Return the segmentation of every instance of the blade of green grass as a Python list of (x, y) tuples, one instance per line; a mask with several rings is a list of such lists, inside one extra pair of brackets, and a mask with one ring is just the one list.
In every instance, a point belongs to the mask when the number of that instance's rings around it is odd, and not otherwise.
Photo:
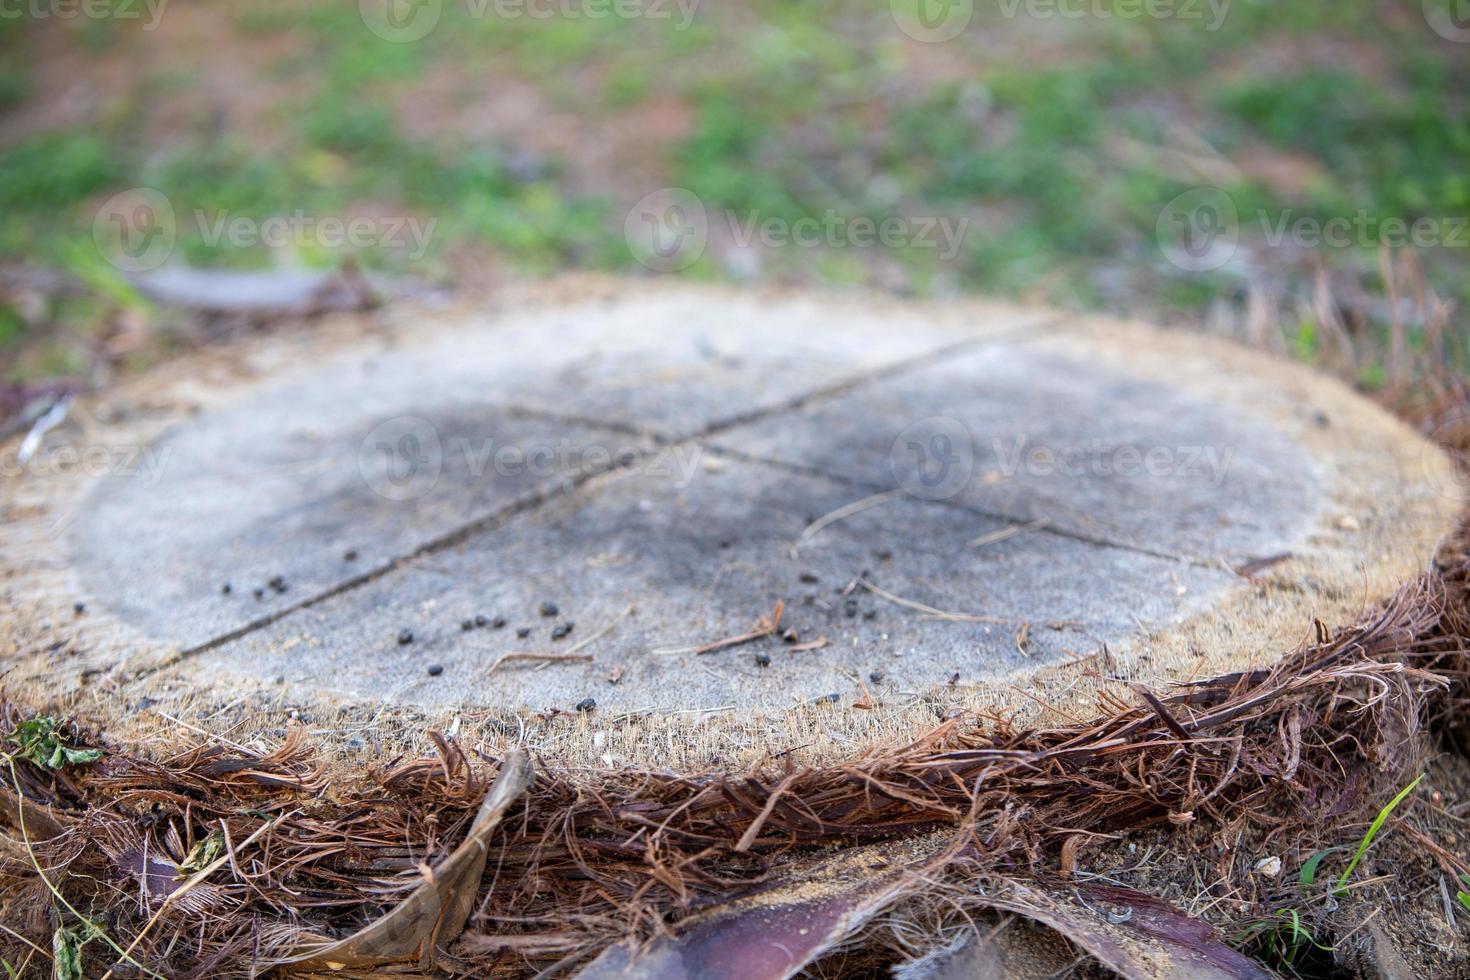
[(1388, 818), (1401, 802), (1417, 787), (1424, 777), (1423, 773), (1397, 794), (1378, 814), (1360, 842), (1352, 859), (1336, 884), (1334, 891), (1339, 893), (1344, 889), (1349, 878)]
[(1326, 848), (1315, 853), (1302, 865), (1299, 875), (1299, 889), (1305, 892), (1315, 881), (1317, 872), (1322, 861), (1332, 853), (1347, 849), (1343, 846), (1336, 846)]
[(99, 253), (75, 240), (67, 239), (57, 244), (57, 254), (67, 269), (96, 293), (106, 297), (121, 307), (148, 312), (153, 309), (153, 304), (137, 290), (122, 272), (103, 259)]

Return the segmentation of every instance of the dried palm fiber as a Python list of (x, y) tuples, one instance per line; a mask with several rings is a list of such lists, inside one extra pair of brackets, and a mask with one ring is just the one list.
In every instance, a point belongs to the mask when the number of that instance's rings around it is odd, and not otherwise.
[[(1443, 566), (1354, 628), (1323, 634), (1267, 670), (1215, 679), (1086, 725), (1025, 732), (973, 717), (954, 718), (913, 744), (826, 767), (790, 766), (762, 774), (599, 773), (542, 765), (525, 796), (491, 837), (470, 925), (447, 962), (470, 972), (585, 960), (624, 935), (657, 935), (684, 919), (789, 880), (793, 867), (829, 868), (830, 845), (883, 841), (893, 903), (952, 881), (1021, 879), (1079, 835), (1219, 818), (1282, 797), (1316, 809), (1364, 765), (1393, 767), (1406, 735), (1466, 677), (1467, 563), (1459, 548), (1444, 556)], [(471, 763), (461, 746), (435, 735), (436, 755), (333, 779), (294, 725), (283, 747), (266, 757), (208, 744), (151, 761), (113, 749), (96, 765), (55, 775), (18, 762), (14, 776), (28, 801), (31, 845), (6, 854), (6, 920), (50, 928), (32, 859), (63, 887), (73, 908), (110, 908), (118, 939), (130, 940), (187, 874), (144, 871), (144, 850), (178, 867), (216, 827), (222, 841), (248, 841), (217, 871), (206, 901), (176, 905), (130, 954), (171, 974), (240, 973), (309, 951), (322, 933), (345, 935), (385, 915), (424, 880), (418, 861), (433, 863), (461, 842), (494, 770), (493, 760)], [(901, 874), (925, 866), (923, 878)]]

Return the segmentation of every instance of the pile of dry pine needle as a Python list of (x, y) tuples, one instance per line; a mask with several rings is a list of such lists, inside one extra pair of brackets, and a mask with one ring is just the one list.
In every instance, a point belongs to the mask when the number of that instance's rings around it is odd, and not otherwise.
[[(1013, 873), (1063, 863), (1076, 835), (1226, 819), (1254, 808), (1299, 809), (1305, 822), (1320, 795), (1363, 783), (1373, 771), (1402, 772), (1413, 733), (1465, 704), (1470, 665), (1470, 555), (1464, 538), (1445, 547), (1436, 567), (1363, 622), (1337, 633), (1318, 623), (1316, 637), (1268, 670), (1211, 679), (1174, 692), (1155, 692), (1088, 725), (1021, 732), (993, 719), (963, 717), (947, 721), (917, 742), (824, 768), (779, 768), (751, 774), (560, 771), (523, 758), (469, 758), (458, 744), (435, 734), (436, 755), (346, 777), (327, 771), (298, 726), (272, 754), (256, 755), (201, 742), (157, 758), (112, 751), (93, 764), (55, 770), (13, 758), (0, 797), (13, 837), (0, 839), (0, 948), (9, 964), (37, 973), (72, 951), (58, 936), (84, 948), (89, 976), (251, 976), (285, 962), (332, 968), (515, 974), (583, 963), (616, 941), (666, 934), (682, 919), (751, 891), (789, 865), (830, 847), (906, 839), (947, 827), (971, 838), (967, 859), (952, 874)], [(1470, 427), (1449, 425), (1470, 403), (1459, 379), (1442, 371), (1435, 386), (1400, 389), (1402, 409), (1424, 428), (1470, 448)], [(46, 706), (15, 699), (2, 707), (5, 731)]]

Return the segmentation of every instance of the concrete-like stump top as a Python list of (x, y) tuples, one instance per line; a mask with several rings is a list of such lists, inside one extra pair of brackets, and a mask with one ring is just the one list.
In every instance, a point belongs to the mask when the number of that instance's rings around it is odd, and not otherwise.
[[(717, 757), (817, 740), (838, 751), (852, 739), (896, 738), (961, 706), (1075, 714), (1097, 696), (1268, 661), (1296, 644), (1315, 618), (1343, 623), (1420, 570), (1458, 512), (1447, 462), (1402, 426), (1331, 380), (1209, 338), (993, 304), (927, 305), (685, 287), (530, 292), (487, 310), (398, 310), (285, 331), (169, 364), (100, 401), (76, 406), (34, 459), (3, 478), (11, 675), (95, 695), (95, 705), (121, 717), (145, 705), (187, 724), (291, 711), (356, 732), (389, 716), (543, 730), (543, 749), (575, 743), (608, 760)], [(670, 732), (714, 725), (731, 744), (674, 745)]]

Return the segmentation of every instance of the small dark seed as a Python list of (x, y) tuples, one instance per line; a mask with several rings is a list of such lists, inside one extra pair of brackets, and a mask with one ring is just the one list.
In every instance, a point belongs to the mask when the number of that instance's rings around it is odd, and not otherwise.
[(517, 628), (516, 633), (517, 637), (523, 639), (529, 637), (531, 631), (531, 627), (523, 627)]
[(264, 588), (256, 588), (252, 589), (254, 598), (258, 600), (262, 599), (264, 596)]
[(795, 628), (789, 628), (782, 633), (782, 640), (789, 644), (793, 644), (797, 642), (800, 637)]
[(844, 604), (844, 613), (849, 618), (853, 618), (857, 616), (859, 609), (857, 600), (853, 599), (847, 599)]
[(229, 583), (224, 583), (221, 588), (221, 594), (228, 595), (232, 593), (232, 585)]
[(74, 613), (79, 616), (84, 614), (86, 611), (86, 607), (84, 603), (80, 602), (76, 602), (74, 605)]
[(349, 562), (355, 561), (358, 557), (358, 553), (356, 549), (348, 549), (343, 556), (343, 560)]
[(505, 618), (501, 616), (496, 616), (491, 622), (492, 628), (498, 629), (506, 627), (507, 622)]
[(810, 572), (802, 572), (799, 576), (800, 582), (811, 584), (819, 581), (818, 576)]
[(830, 693), (825, 696), (825, 700), (831, 703), (838, 703), (841, 699), (840, 693)]
[(551, 636), (551, 640), (562, 640), (574, 630), (574, 622), (569, 621), (559, 624), (552, 629)]
[(884, 676), (883, 671), (875, 670), (869, 673), (869, 681), (873, 683), (879, 683), (883, 681)]
[(486, 626), (488, 621), (486, 617), (483, 614), (475, 616), (473, 622), (475, 626), (480, 627)]
[(414, 638), (413, 633), (407, 629), (403, 629), (398, 632), (397, 641), (400, 645), (406, 645), (412, 643)]
[(587, 712), (595, 709), (596, 705), (595, 699), (588, 697), (578, 702), (575, 706), (575, 710), (579, 712)]
[(719, 548), (722, 550), (727, 550), (733, 547), (733, 542), (727, 539), (719, 541)]
[(427, 667), (427, 672), (429, 676), (438, 676), (443, 673), (443, 669), (442, 665), (435, 663), (437, 664), (432, 664)]
[(553, 617), (559, 614), (559, 608), (555, 603), (549, 602), (542, 602), (539, 608), (540, 614), (544, 617)]
[(876, 618), (877, 614), (877, 610), (868, 610), (863, 613), (862, 619), (870, 621)]
[(765, 653), (757, 653), (754, 657), (756, 665), (763, 668), (771, 666), (771, 659), (769, 655)]
[(461, 622), (460, 626), (462, 631), (469, 631), (473, 629), (475, 624), (472, 620), (466, 619)]

